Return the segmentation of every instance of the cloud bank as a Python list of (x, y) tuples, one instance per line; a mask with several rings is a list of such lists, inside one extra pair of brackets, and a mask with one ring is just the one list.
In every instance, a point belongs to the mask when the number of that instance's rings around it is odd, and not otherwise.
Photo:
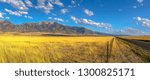
[(146, 18), (138, 17), (133, 18), (137, 21), (137, 23), (146, 28), (150, 28), (150, 20)]
[(114, 31), (114, 34), (119, 35), (143, 35), (144, 33), (144, 32), (138, 29), (133, 28), (129, 27), (130, 28), (123, 29), (118, 31)]
[(113, 26), (112, 25), (108, 23), (98, 22), (97, 22), (87, 19), (82, 18), (80, 19), (73, 16), (71, 16), (71, 19), (77, 24), (81, 24), (91, 26), (102, 28), (109, 29)]

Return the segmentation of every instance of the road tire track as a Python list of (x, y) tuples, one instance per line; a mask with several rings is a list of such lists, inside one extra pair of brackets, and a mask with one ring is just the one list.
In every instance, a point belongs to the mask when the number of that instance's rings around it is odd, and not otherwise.
[(117, 45), (119, 50), (120, 50), (121, 53), (120, 54), (121, 58), (123, 58), (123, 60), (127, 60), (125, 61), (131, 63), (132, 62), (127, 56), (125, 52), (121, 47), (121, 43), (120, 45), (121, 41), (120, 43), (118, 38), (116, 38), (116, 45)]
[[(115, 39), (119, 39), (117, 40), (120, 41), (129, 46), (129, 48), (130, 52), (128, 52), (133, 54), (131, 54), (132, 56), (135, 55), (135, 58), (134, 56), (135, 60), (136, 60), (137, 57), (137, 61), (139, 57), (143, 62), (150, 62), (150, 54), (146, 54), (148, 53), (146, 49), (144, 49), (139, 45), (134, 44), (136, 43), (131, 43), (134, 42), (134, 40), (132, 40), (132, 42), (129, 40), (131, 39), (126, 39), (118, 37)], [(132, 62), (138, 62), (136, 61), (134, 61), (134, 59), (128, 59)], [(123, 53), (126, 54), (128, 53)]]

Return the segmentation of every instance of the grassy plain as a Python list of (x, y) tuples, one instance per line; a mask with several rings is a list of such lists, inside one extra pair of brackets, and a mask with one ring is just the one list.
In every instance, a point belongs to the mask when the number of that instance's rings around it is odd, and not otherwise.
[[(58, 35), (60, 36), (52, 35), (44, 36), (38, 33), (39, 34), (35, 33), (29, 34), (31, 33), (26, 34), (22, 33), (23, 34), (13, 33), (9, 33), (5, 34), (1, 34), (0, 37), (0, 63), (108, 63), (117, 63), (115, 62), (124, 63), (137, 63), (150, 62), (150, 37), (146, 36), (132, 36), (124, 37), (118, 38), (120, 37), (104, 36), (73, 36), (69, 35), (69, 36), (64, 35), (66, 36)], [(44, 34), (48, 35), (45, 33), (44, 33)]]
[(137, 40), (145, 40), (150, 41), (150, 36), (128, 36), (124, 37), (124, 38)]
[(20, 35), (22, 36), (9, 35), (5, 34), (0, 36), (0, 62), (3, 63), (7, 62), (7, 63), (11, 62), (12, 63), (22, 63), (20, 62), (27, 63), (40, 63), (59, 62), (100, 62), (105, 62), (106, 50), (106, 43), (112, 39), (114, 37), (93, 37), (87, 36), (81, 37), (77, 37), (53, 36), (26, 36)]

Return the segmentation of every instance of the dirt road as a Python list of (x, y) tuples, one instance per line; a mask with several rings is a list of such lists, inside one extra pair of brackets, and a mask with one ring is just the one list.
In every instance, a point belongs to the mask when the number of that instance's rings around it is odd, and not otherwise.
[(124, 40), (135, 45), (140, 47), (145, 50), (150, 51), (150, 41), (138, 40), (130, 39), (118, 38)]
[(137, 63), (146, 62), (150, 62), (150, 42), (148, 41), (140, 41), (136, 40), (128, 39), (117, 37), (115, 37), (114, 43), (112, 43), (116, 45), (113, 45), (112, 51), (111, 54), (112, 52), (111, 56), (112, 54), (110, 61), (115, 62), (120, 62), (123, 63), (121, 62), (129, 63), (127, 62), (132, 63)]

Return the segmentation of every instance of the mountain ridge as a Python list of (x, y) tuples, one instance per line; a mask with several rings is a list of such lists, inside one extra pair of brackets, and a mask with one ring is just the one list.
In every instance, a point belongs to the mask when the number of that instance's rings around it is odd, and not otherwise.
[(30, 22), (21, 24), (14, 24), (10, 22), (5, 20), (6, 21), (0, 21), (0, 31), (3, 32), (19, 32), (23, 33), (34, 32), (47, 32), (53, 34), (59, 33), (62, 34), (69, 34), (84, 35), (106, 35), (108, 34), (97, 32), (95, 32), (89, 29), (83, 27), (79, 27), (73, 26), (75, 27), (70, 26), (66, 26), (55, 22), (48, 22), (46, 21), (35, 23)]

